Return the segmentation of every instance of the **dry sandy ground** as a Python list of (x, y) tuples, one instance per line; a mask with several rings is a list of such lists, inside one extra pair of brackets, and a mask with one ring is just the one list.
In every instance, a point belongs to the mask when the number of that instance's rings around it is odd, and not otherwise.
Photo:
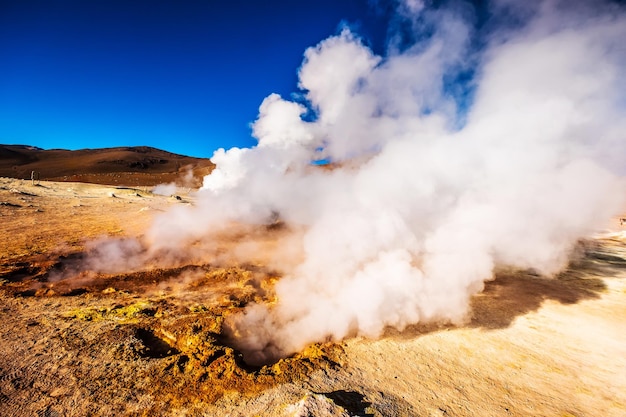
[[(261, 368), (248, 367), (223, 335), (222, 323), (229, 315), (240, 311), (250, 301), (271, 302), (271, 283), (279, 277), (261, 264), (224, 265), (208, 259), (119, 273), (66, 272), (82, 260), (87, 241), (103, 234), (116, 237), (142, 235), (154, 215), (172, 206), (193, 203), (193, 196), (175, 198), (152, 195), (145, 190), (67, 183), (42, 182), (38, 187), (24, 181), (0, 178), (0, 416), (106, 416), (110, 415), (219, 416), (626, 416), (626, 235), (614, 219), (611, 224), (616, 233), (605, 233), (585, 243), (586, 255), (557, 279), (544, 279), (525, 272), (501, 272), (472, 303), (472, 315), (466, 326), (418, 325), (400, 332), (391, 330), (380, 340), (349, 339), (341, 344), (313, 345), (301, 354)], [(283, 231), (271, 229), (250, 234), (234, 234), (228, 239), (248, 239), (269, 242)]]

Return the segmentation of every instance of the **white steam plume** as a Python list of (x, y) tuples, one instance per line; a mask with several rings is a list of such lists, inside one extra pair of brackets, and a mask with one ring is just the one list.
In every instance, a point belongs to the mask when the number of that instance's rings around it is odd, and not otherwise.
[[(505, 14), (517, 24), (514, 30), (495, 25), (490, 31), (474, 29), (466, 6), (432, 10), (419, 1), (408, 1), (400, 6), (396, 20), (411, 28), (415, 42), (408, 44), (406, 34), (391, 37), (387, 56), (377, 56), (348, 29), (307, 50), (299, 75), (301, 89), (316, 118), (303, 118), (308, 107), (273, 94), (264, 100), (253, 128), (259, 145), (249, 149), (217, 150), (212, 160), (218, 166), (204, 181), (197, 206), (161, 216), (148, 237), (158, 250), (174, 250), (186, 241), (199, 239), (230, 221), (262, 223), (277, 212), (284, 221), (305, 229), (302, 240), (303, 262), (287, 270), (276, 286), (277, 302), (274, 306), (252, 305), (231, 323), (233, 336), (251, 363), (261, 363), (296, 351), (313, 342), (359, 334), (375, 337), (387, 326), (401, 327), (426, 320), (464, 321), (471, 295), (481, 290), (498, 266), (532, 268), (549, 276), (563, 268), (576, 241), (597, 228), (624, 205), (624, 184), (620, 164), (625, 161), (626, 104), (625, 69), (626, 14), (623, 8), (598, 2), (536, 2), (519, 9), (510, 1), (496, 1), (492, 12)], [(332, 170), (311, 169), (310, 160), (327, 157), (340, 165)], [(475, 75), (459, 90), (453, 89), (470, 67)], [(473, 100), (460, 100), (467, 91), (473, 92)]]

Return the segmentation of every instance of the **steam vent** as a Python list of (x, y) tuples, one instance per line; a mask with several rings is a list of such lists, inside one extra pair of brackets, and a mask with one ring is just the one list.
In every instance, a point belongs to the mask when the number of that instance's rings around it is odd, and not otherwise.
[(61, 2), (0, 2), (0, 140), (13, 144), (0, 145), (0, 416), (325, 417), (499, 416), (626, 417), (626, 3), (615, 0), (469, 1), (383, 0), (264, 2), (91, 2), (68, 0)]

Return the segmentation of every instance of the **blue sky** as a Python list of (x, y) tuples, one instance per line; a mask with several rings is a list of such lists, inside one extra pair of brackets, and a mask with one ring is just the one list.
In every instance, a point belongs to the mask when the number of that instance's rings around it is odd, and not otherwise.
[(386, 31), (385, 13), (372, 8), (368, 0), (261, 1), (223, 0), (186, 1), (71, 0), (0, 0), (0, 143), (71, 149), (145, 145), (194, 156), (209, 157), (217, 147), (253, 146), (249, 125), (257, 117), (258, 107), (265, 96), (275, 92), (287, 97), (297, 90), (297, 74), (305, 49), (334, 34), (346, 22), (379, 53), (383, 50)]

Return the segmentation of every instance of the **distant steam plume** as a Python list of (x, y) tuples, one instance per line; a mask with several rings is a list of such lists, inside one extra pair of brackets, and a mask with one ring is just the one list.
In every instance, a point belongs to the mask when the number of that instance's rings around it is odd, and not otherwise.
[[(626, 15), (623, 7), (611, 3), (542, 1), (532, 2), (495, 1), (485, 14), (493, 17), (477, 27), (472, 8), (461, 2), (449, 2), (449, 7), (432, 8), (418, 1), (399, 2), (385, 57), (374, 54), (349, 28), (306, 51), (299, 78), (305, 105), (273, 94), (264, 100), (252, 129), (259, 145), (249, 149), (218, 150), (212, 159), (218, 167), (205, 179), (196, 207), (183, 207), (159, 217), (148, 237), (153, 251), (174, 251), (233, 221), (259, 225), (277, 213), (283, 221), (304, 231), (297, 244), (303, 259), (295, 265), (284, 263), (284, 276), (276, 285), (276, 305), (251, 305), (230, 323), (231, 334), (250, 362), (259, 364), (297, 351), (309, 343), (354, 335), (379, 336), (387, 325), (399, 328), (422, 321), (443, 320), (457, 323), (465, 320), (471, 295), (479, 292), (498, 266), (531, 268), (550, 276), (564, 267), (577, 240), (593, 231), (623, 206), (626, 117), (625, 53)], [(309, 161), (326, 157), (338, 165), (332, 171), (312, 168)]]

